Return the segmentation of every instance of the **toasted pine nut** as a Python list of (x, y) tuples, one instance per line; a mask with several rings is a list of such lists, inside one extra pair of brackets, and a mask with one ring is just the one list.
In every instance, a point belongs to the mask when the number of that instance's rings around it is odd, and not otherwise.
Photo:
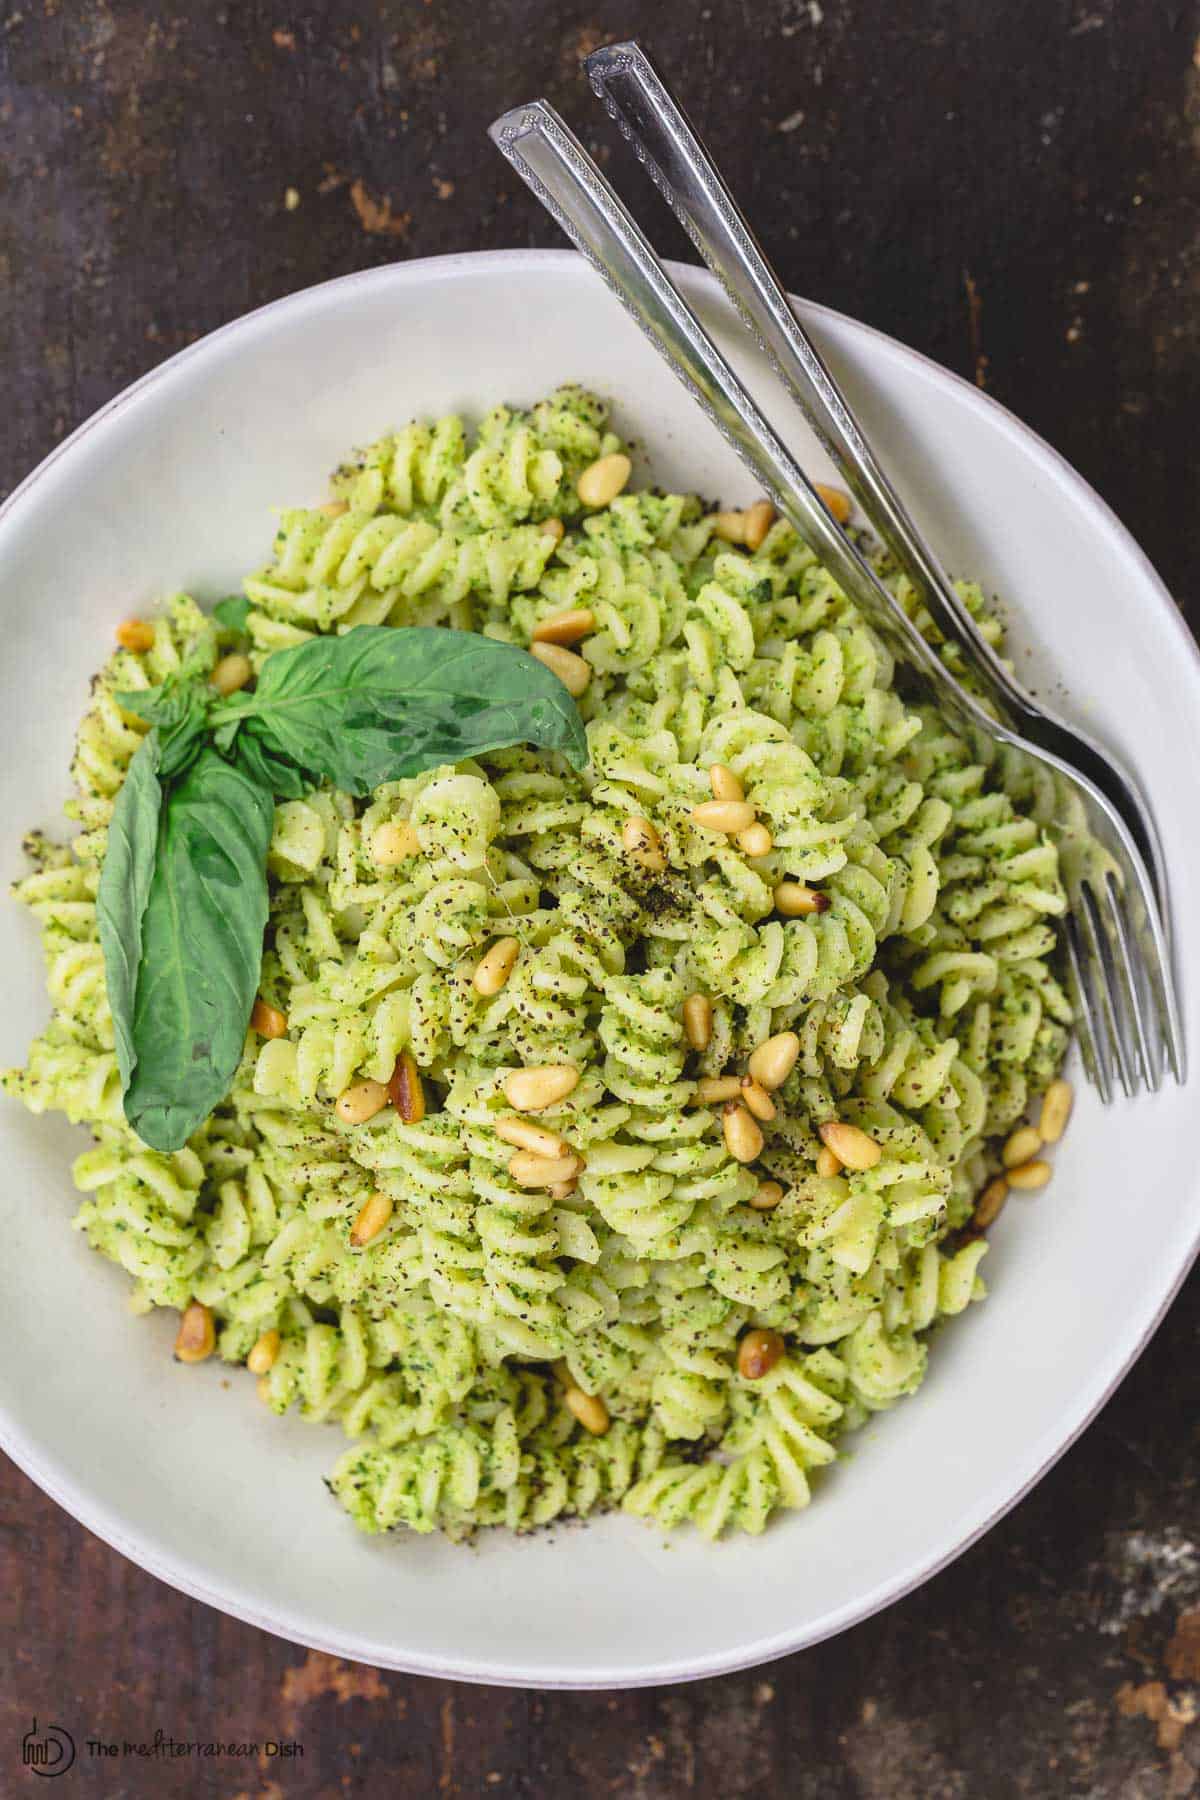
[(388, 1104), (389, 1094), (387, 1086), (375, 1080), (364, 1079), (347, 1086), (335, 1103), (335, 1111), (341, 1120), (349, 1124), (361, 1124), (372, 1118)]
[(508, 1163), (508, 1173), (520, 1186), (532, 1188), (548, 1188), (572, 1179), (578, 1174), (581, 1164), (579, 1157), (573, 1153), (555, 1157), (544, 1156), (528, 1150), (516, 1150)]
[(831, 903), (826, 894), (798, 882), (784, 880), (774, 888), (774, 903), (777, 910), (787, 918), (821, 913), (827, 910)]
[(409, 1051), (403, 1051), (396, 1059), (391, 1077), (387, 1086), (387, 1097), (405, 1123), (419, 1123), (425, 1117), (426, 1103), (422, 1080), (413, 1056)]
[(859, 1172), (864, 1172), (876, 1166), (882, 1158), (882, 1147), (858, 1126), (837, 1120), (830, 1120), (819, 1125), (818, 1130), (823, 1143), (833, 1151), (843, 1166)]
[(506, 1116), (495, 1119), (494, 1126), (497, 1135), (507, 1143), (545, 1158), (562, 1158), (572, 1154), (570, 1147), (561, 1136), (522, 1117)]
[(515, 966), (520, 950), (519, 940), (512, 937), (502, 937), (494, 943), (477, 965), (472, 978), (475, 989), (481, 996), (490, 997), (499, 992), (505, 985)]
[(843, 525), (847, 523), (851, 515), (852, 504), (848, 495), (841, 490), (821, 483), (815, 483), (815, 490), (821, 500), (838, 523)]
[(1042, 1147), (1043, 1140), (1039, 1132), (1033, 1126), (1025, 1125), (1015, 1129), (1003, 1145), (1001, 1156), (1005, 1168), (1011, 1168), (1025, 1163), (1035, 1156)]
[(555, 543), (560, 542), (564, 534), (564, 525), (562, 519), (555, 517), (549, 517), (541, 522), (539, 528), (540, 535), (549, 538)]
[(379, 866), (392, 867), (421, 852), (420, 840), (416, 830), (408, 821), (392, 821), (380, 825), (372, 834), (370, 848), (372, 860)]
[(349, 509), (348, 502), (343, 499), (337, 499), (324, 503), (315, 509), (319, 513), (328, 518), (333, 519), (344, 515)]
[(250, 1029), (265, 1039), (276, 1039), (285, 1036), (288, 1026), (286, 1015), (263, 1000), (260, 996), (255, 1000), (250, 1019)]
[(595, 615), (590, 609), (580, 608), (562, 611), (540, 622), (535, 628), (532, 634), (533, 641), (568, 646), (581, 640), (592, 632), (595, 626)]
[(590, 682), (591, 676), (591, 666), (581, 657), (557, 644), (536, 642), (531, 645), (531, 653), (559, 679), (573, 697), (578, 698), (583, 694)]
[(774, 1091), (784, 1083), (795, 1065), (800, 1051), (800, 1040), (796, 1033), (788, 1031), (774, 1035), (755, 1048), (748, 1060), (749, 1072), (756, 1082), (769, 1091)]
[(632, 467), (629, 457), (618, 452), (599, 458), (582, 471), (576, 485), (578, 496), (585, 506), (597, 508), (609, 505), (624, 489), (631, 475)]
[(696, 1098), (700, 1104), (711, 1105), (739, 1098), (741, 1090), (740, 1079), (736, 1076), (703, 1077), (698, 1081)]
[(742, 1163), (750, 1163), (760, 1155), (765, 1141), (759, 1125), (743, 1103), (730, 1100), (723, 1109), (723, 1133), (727, 1149), (733, 1158)]
[(350, 1242), (357, 1247), (363, 1247), (378, 1237), (390, 1221), (394, 1208), (393, 1200), (387, 1195), (376, 1192), (363, 1204), (350, 1231)]
[(211, 684), (223, 695), (229, 695), (245, 686), (253, 672), (249, 658), (241, 652), (232, 652), (219, 659), (214, 668), (210, 677)]
[(622, 826), (622, 843), (627, 856), (649, 872), (662, 873), (667, 869), (667, 861), (658, 832), (651, 821), (641, 816), (630, 816), (625, 819)]
[(264, 1375), (270, 1370), (277, 1358), (281, 1344), (281, 1335), (277, 1329), (269, 1329), (260, 1336), (251, 1349), (247, 1357), (247, 1368), (251, 1373), (259, 1376)]
[(579, 1072), (572, 1064), (534, 1066), (514, 1071), (507, 1076), (503, 1083), (504, 1092), (510, 1104), (520, 1112), (535, 1112), (550, 1107), (570, 1094), (578, 1084)]
[(150, 650), (155, 643), (155, 629), (150, 623), (136, 619), (128, 619), (118, 624), (115, 634), (118, 645), (125, 650), (135, 653), (143, 653)]
[(783, 1197), (784, 1189), (779, 1182), (771, 1180), (761, 1182), (755, 1193), (750, 1198), (747, 1204), (756, 1211), (771, 1211), (778, 1206)]
[(714, 525), (714, 535), (729, 543), (745, 544), (745, 514), (740, 510), (719, 511), (713, 515)]
[(767, 1090), (748, 1075), (741, 1078), (741, 1100), (757, 1120), (768, 1122), (776, 1117), (777, 1109)]
[(979, 1196), (971, 1220), (972, 1226), (982, 1231), (992, 1224), (999, 1215), (1006, 1201), (1008, 1193), (1008, 1183), (1003, 1176), (998, 1176), (986, 1185)]
[(816, 1164), (816, 1171), (819, 1176), (826, 1179), (835, 1178), (841, 1173), (842, 1165), (832, 1150), (827, 1145), (823, 1145), (817, 1153)]
[(776, 516), (774, 507), (768, 500), (759, 500), (744, 512), (744, 541), (747, 548), (753, 553), (760, 548)]
[(547, 1190), (552, 1198), (560, 1201), (568, 1198), (577, 1190), (578, 1184), (577, 1178), (572, 1178), (561, 1182), (553, 1183)]
[(190, 1364), (201, 1362), (211, 1355), (215, 1347), (215, 1330), (212, 1312), (208, 1306), (194, 1300), (183, 1311), (174, 1348), (174, 1354), (177, 1360)]
[(714, 799), (721, 801), (743, 801), (745, 796), (742, 783), (735, 773), (726, 766), (719, 764), (712, 764), (709, 770), (710, 785)]
[(773, 840), (769, 829), (757, 819), (753, 824), (735, 835), (735, 843), (748, 857), (757, 858), (767, 855), (773, 847)]
[(783, 1337), (774, 1330), (755, 1329), (745, 1333), (739, 1344), (737, 1358), (738, 1371), (746, 1380), (758, 1380), (765, 1376), (784, 1357), (786, 1346)]
[(690, 813), (694, 824), (708, 830), (729, 835), (743, 831), (753, 824), (755, 819), (754, 807), (745, 801), (727, 800), (713, 800), (696, 805)]
[(1034, 1159), (1007, 1170), (1007, 1180), (1010, 1187), (1022, 1191), (1034, 1191), (1042, 1188), (1049, 1182), (1052, 1172), (1051, 1165), (1044, 1160)]
[(1044, 1143), (1055, 1144), (1061, 1139), (1070, 1115), (1073, 1102), (1073, 1090), (1071, 1084), (1063, 1078), (1058, 1078), (1050, 1083), (1043, 1097), (1038, 1128)]
[(565, 1405), (584, 1429), (593, 1435), (601, 1435), (609, 1429), (610, 1419), (605, 1403), (599, 1396), (589, 1395), (574, 1385), (567, 1387), (564, 1397)]
[(686, 1036), (692, 1049), (699, 1051), (706, 1049), (711, 1039), (713, 1019), (713, 1009), (711, 1000), (705, 993), (694, 993), (686, 998), (683, 1005), (683, 1021)]

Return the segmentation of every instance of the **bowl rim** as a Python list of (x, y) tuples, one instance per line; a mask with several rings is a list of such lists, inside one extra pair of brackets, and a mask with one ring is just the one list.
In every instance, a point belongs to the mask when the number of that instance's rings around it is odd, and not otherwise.
[[(769, 1663), (832, 1637), (900, 1600), (954, 1562), (1026, 1496), (1087, 1429), (1137, 1361), (1169, 1310), (1200, 1251), (1200, 1216), (1190, 1242), (1185, 1244), (1168, 1289), (1126, 1353), (1091, 1386), (1083, 1388), (1067, 1434), (1056, 1438), (1024, 1479), (948, 1545), (817, 1621), (742, 1644), (737, 1650), (622, 1671), (587, 1670), (564, 1677), (544, 1668), (490, 1667), (476, 1659), (387, 1654), (386, 1647), (336, 1631), (322, 1631), (282, 1609), (263, 1612), (244, 1589), (224, 1589), (202, 1564), (144, 1547), (113, 1509), (57, 1473), (52, 1452), (12, 1423), (0, 1407), (0, 1447), (35, 1484), (86, 1529), (145, 1571), (192, 1598), (286, 1641), (339, 1657), (407, 1673), (501, 1687), (579, 1690), (609, 1690), (667, 1685), (724, 1675)], [(229, 338), (284, 312), (299, 313), (339, 292), (438, 277), (469, 277), (486, 267), (593, 274), (574, 250), (528, 248), (456, 252), (356, 271), (278, 297), (218, 327), (155, 366), (114, 396), (54, 447), (0, 505), (0, 526), (62, 459), (152, 388)], [(1107, 503), (1065, 457), (993, 396), (888, 333), (820, 303), (791, 296), (805, 317), (872, 341), (884, 354), (912, 366), (982, 409), (1031, 456), (1075, 493), (1095, 527), (1106, 533), (1135, 564), (1200, 684), (1200, 648), (1147, 554)], [(723, 298), (715, 278), (699, 267), (671, 261), (668, 266), (682, 286)]]

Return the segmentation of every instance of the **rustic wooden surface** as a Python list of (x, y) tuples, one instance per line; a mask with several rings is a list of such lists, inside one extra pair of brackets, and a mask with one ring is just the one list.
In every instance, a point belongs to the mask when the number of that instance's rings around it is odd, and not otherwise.
[[(0, 377), (9, 424), (0, 451), (0, 489), (9, 487), (98, 405), (168, 354), (251, 307), (342, 271), (455, 249), (556, 242), (554, 232), (484, 142), (482, 127), (507, 105), (545, 91), (597, 146), (613, 143), (586, 97), (579, 58), (598, 43), (639, 32), (679, 82), (792, 287), (855, 313), (978, 380), (1055, 443), (1118, 509), (1184, 602), (1192, 598), (1200, 535), (1193, 450), (1199, 398), (1200, 16), (1193, 0), (761, 0), (639, 5), (626, 0), (214, 0), (190, 6), (99, 0), (4, 0), (0, 8), (0, 269)], [(33, 1712), (85, 1737), (300, 1739), (303, 1758), (198, 1764), (84, 1760), (62, 1782), (108, 1799), (166, 1793), (230, 1796), (445, 1795), (797, 1796), (801, 1800), (1080, 1795), (1096, 1800), (1190, 1794), (1200, 1773), (1200, 1378), (1195, 1351), (1200, 1285), (1194, 1276), (1157, 1338), (1102, 1417), (1018, 1511), (923, 1591), (836, 1641), (764, 1670), (681, 1689), (579, 1696), (478, 1690), (347, 1666), (240, 1626), (158, 1584), (77, 1527), (9, 1465), (0, 1480), (0, 1795), (33, 1789), (19, 1746)]]

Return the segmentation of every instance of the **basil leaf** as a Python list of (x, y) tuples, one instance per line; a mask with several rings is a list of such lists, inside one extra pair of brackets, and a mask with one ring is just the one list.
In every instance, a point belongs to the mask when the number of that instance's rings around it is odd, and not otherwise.
[(227, 747), (219, 745), (237, 767), (280, 799), (300, 799), (312, 790), (314, 782), (304, 771), (285, 759), (266, 742), (262, 741), (255, 730), (255, 720), (245, 722)]
[(132, 1028), (134, 1064), (124, 1097), (125, 1117), (144, 1142), (161, 1151), (178, 1150), (228, 1092), (238, 1065), (259, 980), (268, 897), (265, 863), (275, 814), (270, 793), (207, 747), (165, 801), (159, 821), (154, 871), (142, 921)]
[(135, 753), (116, 802), (108, 830), (107, 848), (97, 893), (97, 926), (104, 959), (107, 991), (113, 1022), (117, 1057), (123, 1088), (127, 1088), (137, 1059), (133, 1026), (135, 997), (143, 934), (143, 919), (153, 877), (162, 800), (156, 732), (151, 732)]
[(360, 626), (339, 637), (317, 638), (267, 658), (254, 694), (236, 697), (215, 711), (214, 720), (252, 719), (257, 740), (284, 760), (361, 796), (384, 782), (521, 742), (564, 752), (577, 769), (587, 764), (587, 743), (579, 710), (559, 679), (527, 651), (476, 634), (440, 628)]
[(234, 633), (244, 633), (251, 606), (248, 598), (238, 595), (232, 595), (223, 599), (214, 606), (212, 617), (224, 630)]
[(145, 719), (157, 728), (160, 779), (164, 782), (181, 774), (197, 755), (207, 728), (209, 703), (214, 696), (204, 684), (192, 680), (182, 681), (174, 677), (159, 688), (118, 693), (116, 699), (123, 708)]

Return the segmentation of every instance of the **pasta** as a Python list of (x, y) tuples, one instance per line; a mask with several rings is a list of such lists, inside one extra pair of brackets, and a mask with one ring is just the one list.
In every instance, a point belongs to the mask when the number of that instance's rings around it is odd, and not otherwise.
[[(552, 616), (581, 608), (589, 768), (521, 747), (383, 785), (364, 802), (324, 787), (276, 806), (261, 997), (287, 1021), (281, 1036), (249, 1034), (234, 1087), (184, 1149), (168, 1155), (142, 1145), (125, 1120), (94, 907), (113, 803), (145, 728), (115, 697), (216, 663), (230, 636), (185, 595), (169, 601), (145, 653), (118, 651), (98, 678), (76, 740), (69, 846), (30, 836), (32, 871), (15, 890), (40, 923), (53, 1016), (5, 1091), (89, 1128), (94, 1142), (75, 1161), (79, 1230), (132, 1277), (135, 1307), (210, 1308), (221, 1358), (255, 1367), (267, 1406), (338, 1426), (348, 1439), (329, 1486), (365, 1531), (519, 1529), (615, 1507), (662, 1525), (759, 1532), (775, 1510), (802, 1507), (844, 1434), (918, 1387), (938, 1323), (980, 1297), (985, 1238), (964, 1231), (1004, 1134), (1058, 1073), (1071, 1015), (1054, 969), (1063, 890), (1038, 794), (1017, 795), (933, 714), (904, 702), (888, 652), (790, 527), (778, 521), (752, 554), (715, 536), (715, 518), (696, 498), (624, 491), (598, 511), (578, 499), (580, 473), (621, 448), (596, 397), (566, 387), (525, 413), (496, 407), (471, 436), (459, 418), (413, 424), (373, 445), (336, 473), (331, 506), (284, 511), (270, 562), (245, 582), (252, 666), (309, 636), (369, 625), (445, 625), (525, 646)], [(515, 1071), (568, 1065), (577, 1079), (533, 1120), (583, 1160), (577, 1177), (536, 1187), (519, 1179), (506, 1084)], [(747, 1163), (732, 1155), (726, 1116), (701, 1083), (743, 1071), (757, 1046), (790, 1032), (789, 1069), (755, 1124), (763, 1145)], [(386, 1082), (410, 1055), (424, 1083), (424, 1114), (343, 1118), (334, 1104), (353, 1082)], [(694, 819), (725, 769), (768, 834), (754, 852)], [(872, 1150), (860, 1168), (823, 1153), (819, 1125), (855, 1126)], [(750, 1329), (772, 1334), (780, 1353), (758, 1378), (739, 1368), (739, 1346)], [(481, 992), (473, 972), (500, 938), (513, 943), (505, 978)], [(698, 1050), (684, 1027), (684, 1001), (706, 995), (711, 1023)], [(376, 835), (401, 826), (416, 836), (398, 861), (374, 855)], [(903, 605), (936, 638), (904, 582), (879, 561)], [(353, 1226), (375, 1199), (383, 1228), (360, 1244)], [(963, 592), (991, 642), (1001, 637), (977, 590)], [(628, 849), (648, 820), (661, 868)], [(809, 894), (800, 911), (780, 908), (782, 882)], [(756, 1209), (767, 1179), (783, 1197)]]

